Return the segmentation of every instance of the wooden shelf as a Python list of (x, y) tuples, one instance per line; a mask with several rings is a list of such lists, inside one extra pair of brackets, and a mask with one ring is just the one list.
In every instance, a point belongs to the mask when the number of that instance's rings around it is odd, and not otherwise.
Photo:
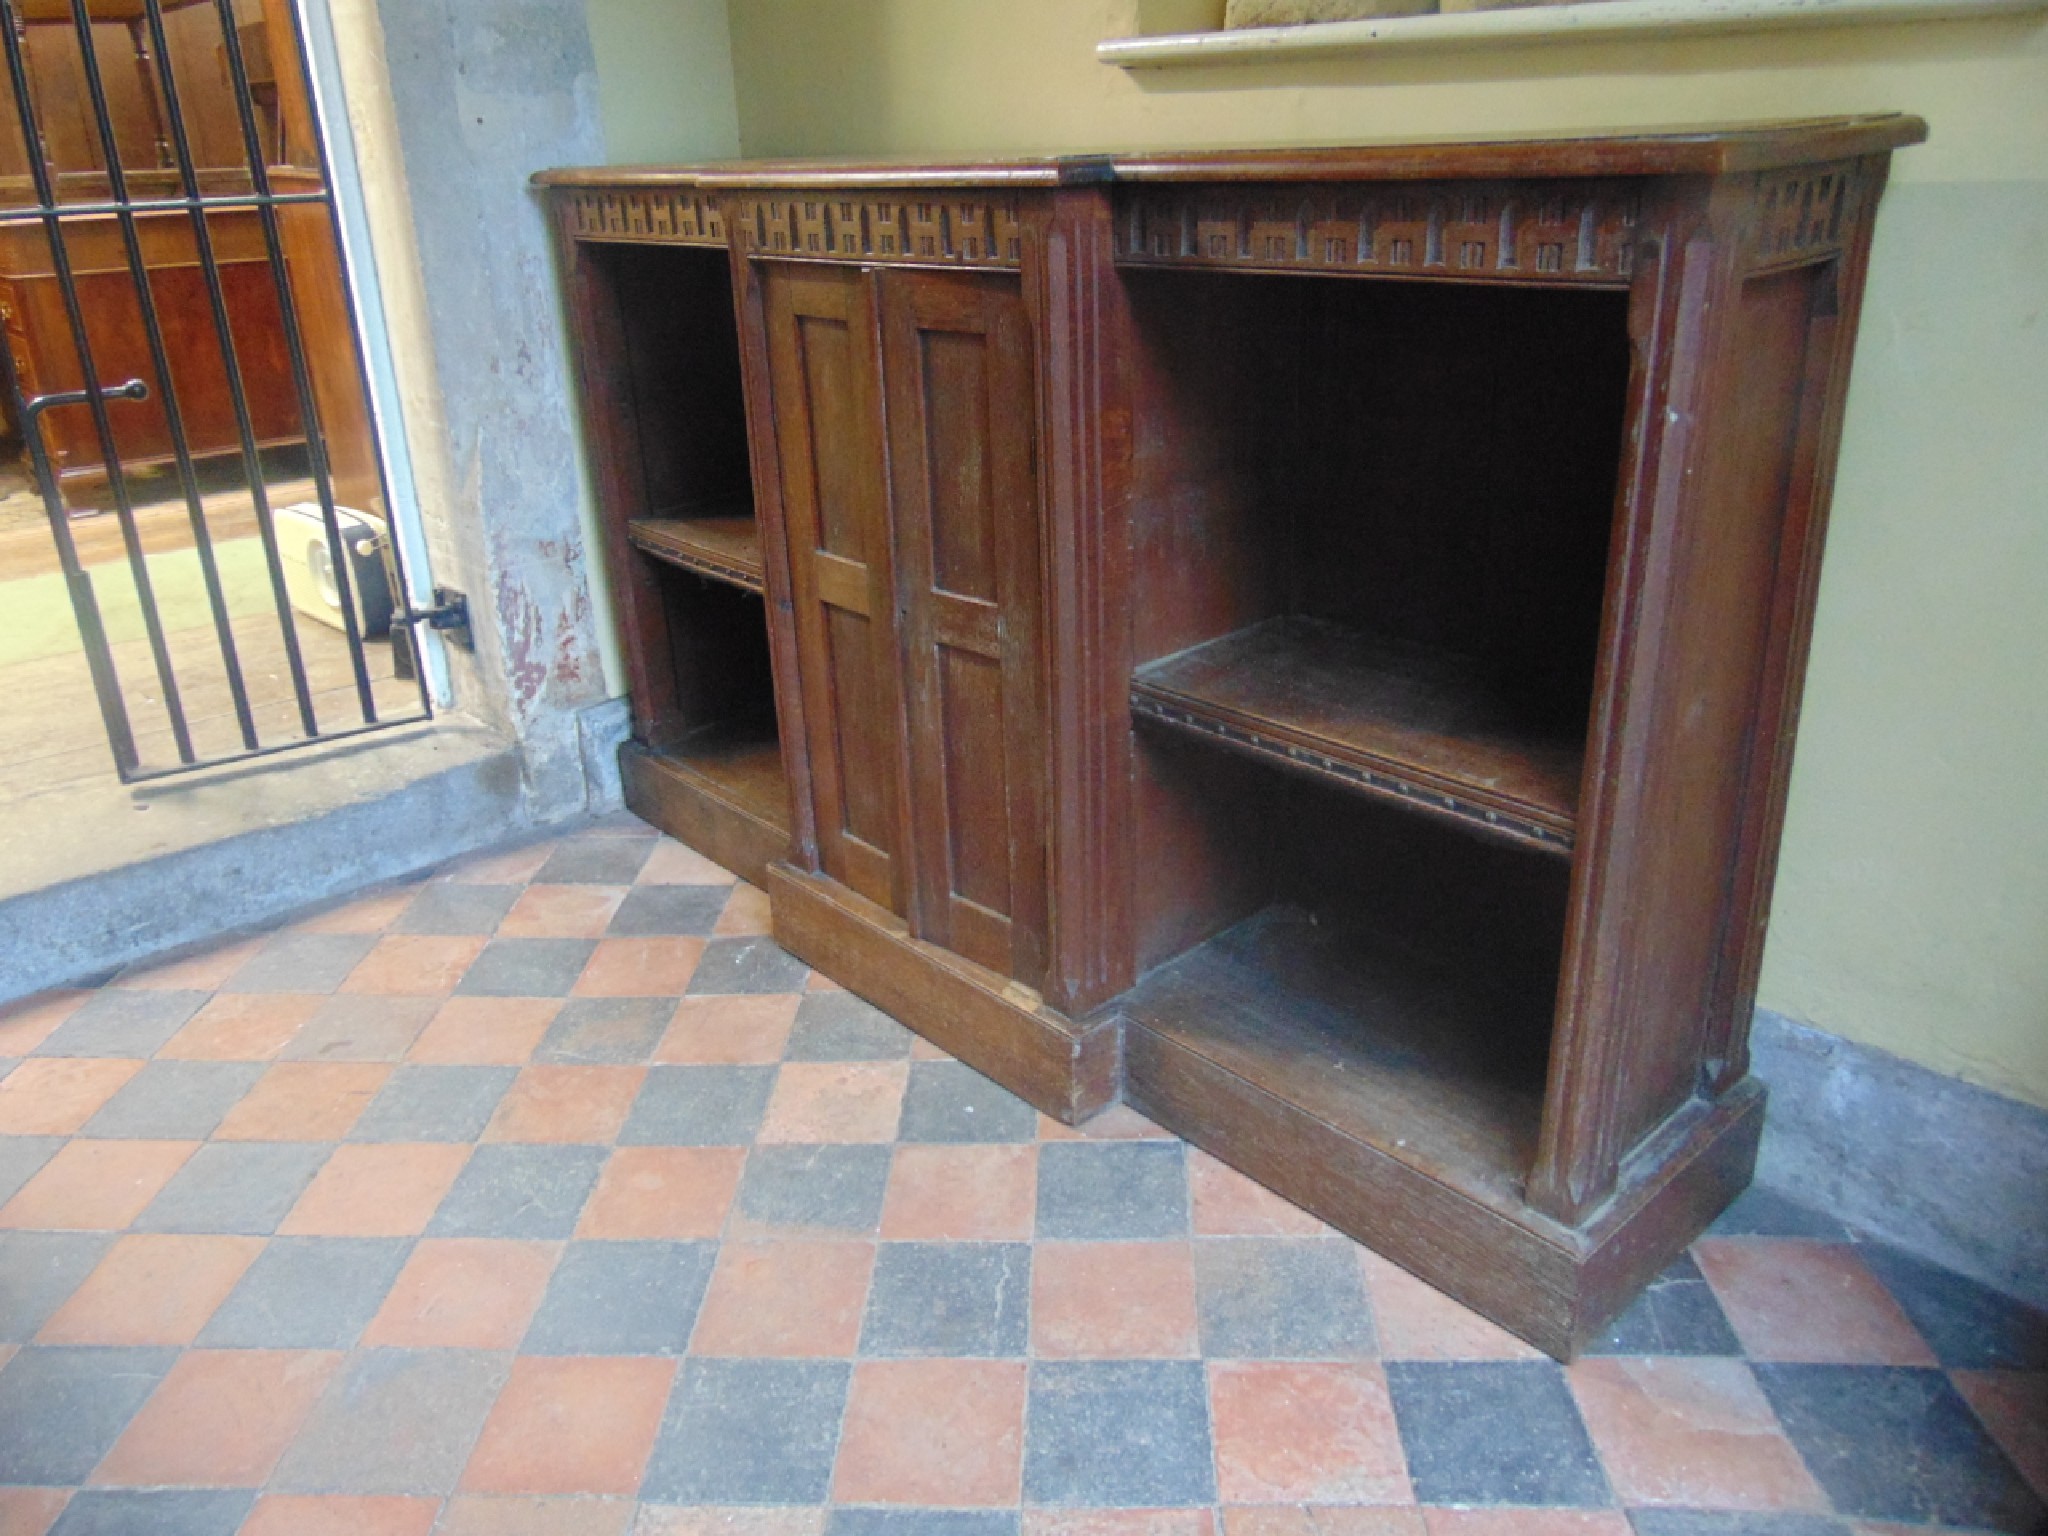
[(1583, 743), (1532, 733), (1468, 662), (1444, 654), (1389, 647), (1336, 625), (1291, 616), (1269, 621), (1139, 668), (1131, 685), (1133, 713), (1284, 766), (1554, 852), (1570, 853), (1575, 835)]
[[(1502, 986), (1488, 969), (1392, 942), (1368, 927), (1290, 906), (1274, 905), (1153, 972), (1129, 995), (1126, 1024), (1151, 1032), (1159, 1044), (1192, 1055), (1349, 1139), (1517, 1220), (1523, 1210), (1521, 1189), (1537, 1149), (1548, 1047), (1549, 999), (1540, 985)], [(1173, 1109), (1178, 1095), (1144, 1082), (1146, 1053), (1132, 1048), (1133, 1092), (1160, 1109)]]
[(724, 799), (787, 832), (790, 824), (789, 795), (783, 761), (773, 719), (760, 722), (729, 723), (701, 730), (683, 741), (649, 749), (650, 756), (708, 783)]
[(627, 522), (627, 536), (634, 546), (658, 560), (759, 594), (765, 590), (765, 570), (758, 527), (751, 515), (725, 515), (688, 518), (641, 518)]

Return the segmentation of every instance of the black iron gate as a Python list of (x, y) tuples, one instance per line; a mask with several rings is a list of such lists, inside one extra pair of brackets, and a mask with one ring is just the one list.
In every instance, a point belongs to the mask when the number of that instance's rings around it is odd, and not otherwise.
[[(339, 292), (329, 303), (348, 311), (338, 215), (300, 37), (276, 35), (290, 8), (272, 6), (267, 62), (309, 104), (294, 138), (314, 163), (276, 181), (270, 154), (285, 158), (275, 98), (260, 110), (235, 0), (0, 0), (0, 34), (27, 173), (0, 203), (0, 236), (47, 247), (38, 300), (56, 365), (31, 355), (25, 297), (12, 286), (0, 370), (49, 523), (118, 774), (129, 784), (422, 720), (432, 712), (428, 687), (410, 647), (414, 625), (450, 626), (452, 612), (414, 613), (373, 439), (364, 452), (376, 490), (374, 509), (339, 506), (313, 363), (335, 411), (335, 377), (358, 392), (346, 412), (367, 436), (373, 420), (352, 312), (343, 324), (352, 355), (338, 366), (334, 348), (311, 360), (282, 221), (294, 207), (322, 208)], [(53, 412), (82, 413), (91, 431), (74, 433), (125, 555), (97, 568), (102, 581), (127, 571), (146, 645), (128, 647), (136, 679), (125, 689), (94, 568), (82, 560), (49, 423)], [(210, 11), (218, 23), (215, 86), (233, 99), (199, 103), (239, 141), (238, 165), (201, 165), (192, 139), (194, 70), (175, 67), (167, 13)], [(207, 621), (174, 631), (166, 624), (133, 482), (170, 472), (178, 490), (148, 523), (156, 535), (191, 540)], [(69, 109), (97, 135), (99, 167), (69, 171), (54, 163), (40, 110), (35, 29), (69, 29), (78, 62), (65, 57)], [(140, 335), (125, 337), (142, 377), (106, 377), (107, 315), (95, 315), (78, 271), (89, 237), (116, 280), (124, 265)], [(227, 548), (246, 580), (237, 609), (204, 488), (238, 463), (261, 551)], [(125, 165), (101, 50), (110, 31), (127, 46), (147, 108), (145, 163)], [(295, 404), (311, 501), (278, 508), (269, 478), (279, 450), (257, 425)], [(147, 408), (169, 447), (142, 469), (124, 455), (121, 414)], [(180, 389), (206, 372), (219, 441), (193, 441), (192, 407)], [(176, 234), (184, 309), (167, 315), (161, 235)], [(251, 289), (267, 270), (278, 335), (251, 335)], [(170, 751), (144, 751), (132, 702), (162, 710)], [(247, 248), (231, 295), (217, 243), (231, 217)], [(187, 706), (194, 686), (227, 705), (202, 721)], [(324, 688), (308, 663), (309, 638), (327, 671)], [(80, 388), (39, 389), (59, 372)], [(163, 527), (183, 498), (183, 528)], [(269, 359), (267, 374), (251, 378), (258, 352)]]

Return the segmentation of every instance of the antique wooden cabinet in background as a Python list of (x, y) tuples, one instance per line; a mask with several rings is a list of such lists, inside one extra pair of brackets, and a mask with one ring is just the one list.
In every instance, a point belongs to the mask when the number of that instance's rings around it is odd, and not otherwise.
[(1118, 1096), (1557, 1355), (1585, 1344), (1749, 1179), (1764, 1102), (1746, 1048), (1855, 318), (1887, 156), (1925, 128), (1898, 116), (1598, 139), (915, 165), (784, 163), (547, 173), (635, 704), (628, 802), (769, 889), (783, 944), (1052, 1114), (1077, 1121)]

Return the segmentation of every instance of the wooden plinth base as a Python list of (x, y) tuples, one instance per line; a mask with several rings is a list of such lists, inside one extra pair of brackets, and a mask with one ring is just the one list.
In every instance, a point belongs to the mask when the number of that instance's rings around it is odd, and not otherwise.
[(764, 883), (769, 864), (787, 855), (791, 836), (786, 823), (780, 823), (762, 806), (739, 798), (726, 785), (674, 758), (657, 754), (636, 742), (622, 744), (619, 755), (625, 806), (638, 816), (757, 886)]

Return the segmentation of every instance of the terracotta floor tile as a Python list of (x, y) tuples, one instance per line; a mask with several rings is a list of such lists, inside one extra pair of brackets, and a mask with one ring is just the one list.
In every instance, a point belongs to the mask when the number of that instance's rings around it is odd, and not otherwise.
[(738, 1147), (649, 1147), (623, 1147), (614, 1150), (578, 1222), (577, 1237), (601, 1239), (681, 1239), (718, 1237), (741, 1178), (746, 1151)]
[(1288, 1202), (1240, 1172), (1192, 1147), (1187, 1157), (1195, 1233), (1199, 1235), (1326, 1235), (1330, 1231), (1318, 1218)]
[(343, 1357), (338, 1352), (271, 1350), (190, 1350), (183, 1354), (91, 1477), (96, 1485), (253, 1487), (263, 1484), (301, 1427)]
[(559, 1255), (558, 1243), (485, 1239), (421, 1239), (362, 1337), (365, 1347), (516, 1349), (541, 1301)]
[(1036, 1250), (1032, 1279), (1032, 1342), (1035, 1353), (1048, 1358), (1188, 1357), (1198, 1353), (1198, 1322), (1191, 1246), (1182, 1240), (1157, 1242), (1041, 1243)]
[(677, 1364), (672, 1360), (642, 1357), (613, 1358), (525, 1356), (514, 1361), (511, 1377), (496, 1401), (461, 1480), (465, 1493), (631, 1494), (637, 1491), (658, 1431)]
[(248, 1093), (227, 1113), (213, 1135), (218, 1140), (328, 1141), (346, 1135), (393, 1070), (390, 1065), (379, 1063), (280, 1062), (268, 1068)]
[(834, 992), (847, 990), (841, 983), (822, 973), (814, 971), (806, 978), (805, 987), (806, 992)]
[(1047, 1507), (1033, 1507), (1023, 1510), (1020, 1536), (1215, 1536), (1216, 1524), (1212, 1511), (1205, 1509), (1090, 1509)]
[(469, 1495), (451, 1499), (445, 1509), (434, 1536), (625, 1536), (634, 1527), (635, 1503), (631, 1498), (599, 1496)]
[(267, 934), (217, 946), (171, 960), (142, 962), (123, 971), (110, 985), (120, 989), (153, 990), (212, 990), (221, 986), (264, 945)]
[(958, 1507), (1012, 1507), (1019, 1501), (1027, 1368), (1023, 1361), (933, 1359), (863, 1361), (855, 1365), (831, 1496), (841, 1503)]
[(138, 1059), (35, 1058), (23, 1062), (0, 1083), (0, 1135), (72, 1135), (144, 1066)]
[(71, 1495), (70, 1489), (31, 1487), (0, 1487), (0, 1536), (45, 1536), (61, 1514)]
[(946, 1061), (954, 1059), (949, 1052), (921, 1035), (915, 1035), (911, 1043), (911, 1060), (916, 1061)]
[(625, 898), (627, 887), (599, 885), (532, 885), (522, 892), (497, 928), (499, 936), (600, 938)]
[(738, 882), (714, 927), (714, 936), (731, 937), (769, 935), (772, 931), (770, 901), (765, 891), (744, 882)]
[(608, 1144), (616, 1138), (644, 1081), (645, 1068), (618, 1066), (573, 1066), (541, 1064), (524, 1066), (496, 1109), (482, 1139), (488, 1141)]
[(1381, 1367), (1370, 1363), (1221, 1362), (1209, 1367), (1219, 1493), (1229, 1503), (1281, 1502), (1395, 1504), (1410, 1502), (1413, 1496), (1391, 1401)]
[(57, 989), (37, 994), (0, 1006), (0, 1057), (21, 1057), (40, 1046), (52, 1032), (95, 994), (88, 990)]
[(38, 1333), (39, 1344), (114, 1345), (184, 1345), (195, 1338), (265, 1245), (261, 1238), (207, 1235), (131, 1234), (119, 1238), (100, 1263)]
[(555, 850), (554, 840), (546, 840), (463, 859), (436, 877), (440, 881), (464, 884), (526, 884), (538, 872)]
[(322, 1495), (313, 1496), (266, 1494), (260, 1498), (237, 1536), (429, 1536), (440, 1509), (440, 1500), (431, 1497)]
[(673, 1018), (653, 1056), (656, 1062), (688, 1064), (771, 1064), (781, 1060), (802, 998), (794, 993), (681, 998)]
[(1170, 1134), (1127, 1104), (1117, 1103), (1097, 1114), (1082, 1127), (1070, 1127), (1042, 1113), (1039, 1117), (1038, 1128), (1040, 1140), (1111, 1140), (1170, 1139)]
[(896, 1138), (908, 1076), (908, 1062), (881, 1063), (787, 1063), (780, 1069), (758, 1138), (762, 1142), (890, 1142)]
[(1423, 1512), (1412, 1506), (1291, 1505), (1227, 1506), (1222, 1512), (1222, 1536), (1427, 1536)]
[(1632, 1536), (1632, 1527), (1627, 1515), (1617, 1510), (1578, 1510), (1511, 1508), (1429, 1508), (1422, 1512), (1428, 1536)]
[(823, 1536), (827, 1511), (821, 1507), (800, 1507), (656, 1505), (643, 1504), (632, 1536)]
[(1626, 1504), (1769, 1510), (1822, 1510), (1828, 1501), (1784, 1432), (1745, 1362), (1731, 1358), (1583, 1358), (1568, 1370), (1571, 1386), (1617, 1496)]
[(292, 925), (294, 931), (339, 934), (371, 934), (383, 932), (402, 912), (416, 894), (417, 886), (406, 885), (366, 894)]
[(707, 885), (734, 884), (735, 876), (716, 863), (673, 839), (662, 838), (637, 876), (637, 884), (676, 884)]
[(1952, 1371), (1951, 1379), (1994, 1438), (2037, 1493), (2048, 1501), (2048, 1373), (1992, 1371)]
[(248, 993), (217, 996), (203, 1005), (195, 1016), (156, 1053), (160, 1059), (260, 1061), (273, 1059), (318, 1009), (322, 999), (315, 995), (280, 993)]
[(342, 993), (387, 996), (444, 996), (451, 993), (488, 941), (482, 936), (439, 936), (396, 934), (380, 938), (367, 956), (346, 976), (339, 989)]
[(151, 1202), (200, 1144), (192, 1141), (119, 1141), (75, 1140), (66, 1144), (0, 1210), (0, 1228), (88, 1230), (118, 1230), (126, 1227)]
[(526, 998), (455, 997), (444, 1003), (408, 1050), (405, 1059), (419, 1063), (462, 1065), (525, 1065), (563, 1005), (560, 999)]
[(334, 1152), (278, 1228), (281, 1235), (412, 1236), (422, 1232), (459, 1173), (471, 1150), (468, 1144), (402, 1143), (345, 1145)]
[(572, 991), (579, 997), (679, 997), (686, 989), (704, 950), (704, 940), (690, 937), (658, 937), (601, 939)]
[(875, 1257), (874, 1245), (866, 1242), (789, 1240), (752, 1243), (728, 1242), (722, 1246), (691, 1345), (694, 1354), (734, 1356), (849, 1356), (856, 1347)]
[(898, 1145), (894, 1153), (880, 1227), (885, 1240), (973, 1241), (1030, 1240), (1035, 1223), (1037, 1148), (1029, 1144), (941, 1145)]
[(1936, 1357), (1879, 1280), (1869, 1272), (1850, 1245), (1791, 1239), (1707, 1239), (1696, 1244), (1692, 1252), (1749, 1358), (1759, 1360), (1808, 1363), (1934, 1365)]
[(1362, 1248), (1359, 1256), (1370, 1297), (1383, 1360), (1498, 1360), (1543, 1358), (1538, 1350), (1394, 1264)]

